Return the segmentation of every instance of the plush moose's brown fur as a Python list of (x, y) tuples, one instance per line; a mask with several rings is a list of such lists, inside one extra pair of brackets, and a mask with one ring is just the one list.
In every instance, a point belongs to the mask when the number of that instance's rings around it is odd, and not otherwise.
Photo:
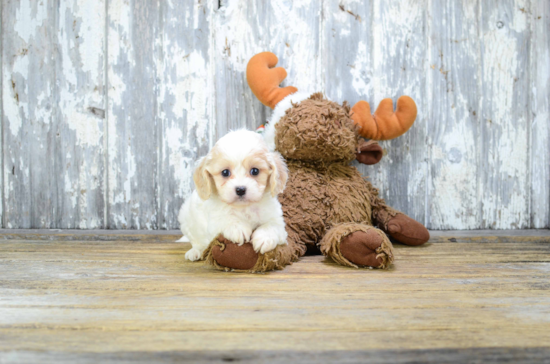
[(389, 237), (408, 245), (420, 245), (428, 241), (429, 233), (423, 225), (386, 205), (385, 201), (378, 196), (378, 190), (350, 164), (355, 159), (367, 165), (378, 163), (382, 157), (382, 150), (375, 140), (364, 141), (363, 137), (379, 140), (388, 140), (400, 136), (412, 126), (417, 114), (416, 103), (408, 96), (400, 97), (394, 112), (392, 99), (383, 99), (372, 116), (368, 102), (359, 101), (351, 109), (347, 103), (340, 105), (326, 99), (319, 93), (293, 99), (301, 102), (284, 101), (297, 89), (290, 87), (278, 88), (279, 83), (287, 76), (283, 68), (273, 68), (277, 62), (277, 56), (266, 51), (252, 57), (247, 68), (247, 79), (252, 90), (261, 102), (275, 110), (274, 114), (287, 108), (284, 115), (278, 114), (275, 126), (275, 147), (288, 162), (289, 176), (286, 188), (280, 197), (288, 235), (288, 244), (264, 255), (250, 254), (251, 245), (236, 246), (232, 242), (215, 240), (207, 252), (207, 260), (219, 269), (234, 269), (253, 272), (281, 269), (309, 251), (316, 250), (343, 266), (386, 268), (393, 262), (393, 252)]
[[(379, 268), (387, 268), (394, 260), (392, 245), (387, 234), (398, 241), (410, 245), (419, 245), (429, 240), (429, 234), (423, 225), (386, 205), (385, 201), (378, 196), (378, 191), (351, 163), (355, 158), (367, 164), (378, 163), (383, 152), (375, 141), (365, 142), (360, 136), (350, 116), (350, 109), (347, 103), (340, 105), (324, 98), (321, 93), (317, 93), (289, 109), (275, 126), (276, 132), (275, 144), (277, 149), (286, 159), (289, 171), (289, 177), (286, 188), (280, 198), (283, 209), (289, 244), (271, 253), (271, 258), (261, 258), (265, 261), (272, 260), (271, 265), (264, 265), (249, 261), (246, 270), (255, 272), (281, 268), (305, 254), (308, 245), (342, 265), (353, 267), (369, 266)], [(218, 265), (219, 270), (236, 265), (230, 259), (226, 259), (224, 265)], [(235, 262), (247, 259), (235, 249)]]
[(281, 270), (287, 265), (295, 261), (299, 258), (296, 247), (292, 241), (286, 245), (278, 245), (275, 249), (264, 254), (259, 254), (254, 251), (252, 245), (248, 242), (240, 246), (232, 242), (220, 235), (212, 242), (204, 253), (202, 259), (219, 270), (227, 271), (255, 273), (277, 270)]
[[(373, 217), (383, 215), (387, 217), (397, 216), (397, 212), (387, 206), (378, 196), (378, 191), (349, 163), (356, 158), (359, 145), (363, 144), (356, 127), (350, 117), (350, 109), (346, 102), (341, 106), (334, 102), (324, 99), (322, 94), (318, 93), (290, 108), (276, 125), (276, 149), (286, 158), (289, 171), (289, 179), (285, 190), (280, 198), (290, 240), (297, 244), (300, 256), (306, 251), (306, 245), (319, 246), (321, 252), (341, 264), (356, 267), (363, 264), (342, 252), (340, 245), (343, 238), (355, 232), (365, 232), (373, 228)], [(381, 238), (371, 253), (377, 252), (378, 259), (373, 266), (382, 268), (387, 266), (394, 260), (391, 243), (385, 234), (378, 234)], [(380, 221), (383, 227), (387, 221)], [(386, 214), (378, 213), (382, 209)]]
[(348, 163), (355, 159), (357, 151), (357, 147), (360, 137), (357, 132), (357, 128), (349, 117), (350, 107), (346, 102), (342, 107), (334, 102), (324, 99), (321, 93), (316, 93), (309, 98), (290, 108), (276, 125), (276, 135), (275, 144), (277, 149), (287, 161), (295, 161), (314, 162), (315, 164), (337, 162)]

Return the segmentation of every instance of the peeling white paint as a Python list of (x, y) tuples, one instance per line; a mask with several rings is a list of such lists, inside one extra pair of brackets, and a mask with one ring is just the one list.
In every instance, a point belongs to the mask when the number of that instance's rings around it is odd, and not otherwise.
[[(490, 169), (485, 180), (482, 208), (483, 218), (487, 227), (500, 229), (505, 228), (524, 228), (529, 226), (528, 208), (529, 202), (527, 190), (529, 173), (527, 168), (529, 156), (527, 114), (521, 111), (520, 101), (524, 94), (519, 90), (525, 79), (520, 79), (527, 58), (522, 56), (522, 38), (528, 36), (520, 32), (526, 30), (521, 15), (516, 15), (510, 23), (504, 23), (499, 9), (485, 9), (490, 13), (483, 37), (482, 74), (484, 93), (482, 104), (484, 126), (491, 138), (485, 141), (489, 146), (489, 153), (483, 157)], [(512, 32), (510, 28), (515, 26), (516, 31)]]
[(263, 4), (266, 8), (270, 18), (269, 25), (258, 23), (258, 19), (250, 17), (251, 10), (255, 11), (259, 5), (240, 0), (230, 2), (219, 10), (221, 23), (215, 35), (216, 39), (216, 51), (224, 55), (226, 60), (230, 62), (233, 69), (239, 72), (245, 72), (247, 63), (250, 57), (258, 52), (267, 51), (275, 52), (288, 71), (286, 84), (291, 85), (303, 90), (316, 89), (322, 90), (323, 83), (318, 76), (320, 61), (317, 51), (320, 30), (318, 21), (311, 21), (320, 17), (320, 8), (317, 3), (308, 0), (296, 1), (277, 1)]
[(550, 4), (546, 2), (534, 2), (531, 8), (531, 14), (544, 14), (531, 25), (530, 54), (530, 63), (531, 111), (534, 118), (530, 129), (531, 141), (530, 166), (531, 174), (531, 195), (530, 216), (533, 228), (543, 228), (549, 226), (550, 218), (550, 209), (548, 208), (550, 199), (550, 188), (548, 188), (550, 179), (550, 122), (550, 100), (549, 96), (550, 84), (550, 47), (541, 46), (541, 44), (550, 44), (550, 35), (548, 31), (550, 24)]
[(28, 109), (28, 105), (24, 98), (28, 93), (27, 82), (23, 86), (17, 81), (20, 79), (25, 79), (25, 75), (29, 72), (29, 58), (26, 56), (20, 56), (18, 57), (14, 57), (14, 62), (12, 66), (8, 68), (8, 64), (4, 63), (3, 70), (4, 75), (3, 90), (3, 102), (4, 114), (9, 122), (9, 128), (13, 136), (18, 136), (22, 125), (23, 119), (27, 119), (29, 114)]
[(351, 73), (353, 77), (352, 81), (352, 85), (355, 90), (358, 94), (368, 96), (371, 91), (371, 85), (365, 81), (363, 74), (368, 68), (369, 58), (369, 52), (367, 49), (365, 42), (360, 41), (357, 46), (357, 53), (353, 64), (353, 68), (350, 69), (350, 73)]
[[(206, 152), (211, 141), (212, 127), (216, 122), (212, 119), (212, 112), (214, 96), (214, 89), (211, 62), (209, 55), (212, 51), (211, 44), (212, 39), (208, 36), (211, 18), (205, 15), (212, 11), (211, 4), (202, 2), (194, 3), (173, 2), (165, 11), (162, 47), (164, 54), (157, 65), (161, 79), (158, 99), (160, 120), (163, 126), (161, 145), (159, 189), (161, 193), (157, 202), (162, 217), (159, 221), (159, 228), (169, 228), (177, 225), (177, 213), (182, 203), (192, 192), (192, 175), (195, 160)], [(169, 191), (171, 198), (163, 198), (163, 191)], [(190, 35), (183, 38), (178, 35), (183, 33)], [(174, 14), (181, 14), (186, 19), (182, 22), (181, 17)]]
[(62, 220), (63, 227), (86, 229), (104, 227), (104, 213), (98, 206), (102, 205), (104, 191), (103, 174), (103, 162), (104, 94), (103, 96), (105, 27), (97, 24), (105, 24), (105, 5), (103, 1), (88, 2), (74, 0), (65, 2), (59, 6), (57, 42), (59, 55), (56, 59), (57, 67), (57, 118), (58, 127), (63, 136), (64, 142), (58, 148), (60, 154), (65, 155), (61, 159), (61, 165), (65, 165), (62, 201), (62, 214), (68, 216)]
[(188, 150), (190, 146), (186, 143), (183, 143), (183, 136), (181, 130), (178, 128), (167, 129), (166, 138), (166, 146), (168, 153), (167, 157), (169, 161), (169, 165), (173, 171), (170, 178), (173, 178), (176, 184), (178, 192), (188, 194), (191, 192), (191, 178), (194, 168), (194, 160), (184, 156), (183, 151)]
[(474, 192), (477, 179), (477, 167), (475, 163), (475, 137), (467, 122), (467, 114), (464, 114), (461, 120), (450, 130), (444, 135), (432, 151), (432, 159), (436, 164), (437, 175), (433, 176), (431, 182), (438, 203), (432, 205), (434, 210), (431, 214), (431, 223), (435, 226), (445, 229), (451, 229), (455, 226), (464, 226), (468, 229), (475, 229), (478, 225), (477, 206), (477, 197), (464, 192), (473, 190), (470, 186), (474, 185)]
[(128, 144), (126, 155), (128, 158), (126, 166), (127, 166), (127, 174), (126, 174), (123, 188), (124, 196), (124, 203), (130, 203), (132, 196), (132, 185), (135, 183), (134, 178), (136, 178), (136, 162), (134, 156), (133, 151)]
[[(272, 50), (289, 73), (283, 85), (293, 85), (304, 91), (321, 91), (337, 102), (367, 100), (375, 110), (382, 98), (409, 94), (416, 100), (420, 116), (412, 130), (398, 140), (380, 142), (387, 154), (378, 166), (360, 167), (390, 204), (437, 229), (548, 227), (550, 216), (550, 128), (549, 123), (550, 53), (547, 33), (550, 9), (547, 2), (507, 1), (491, 6), (473, 2), (451, 4), (443, 8), (438, 2), (393, 0), (320, 2), (310, 0), (288, 1), (223, 1), (220, 10), (214, 2), (180, 2), (164, 0), (144, 8), (132, 2), (110, 1), (106, 12), (104, 1), (68, 0), (55, 9), (52, 2), (23, 1), (3, 4), (4, 18), (2, 84), (5, 150), (4, 189), (7, 207), (4, 213), (7, 228), (26, 227), (30, 220), (29, 200), (14, 208), (13, 200), (26, 194), (29, 181), (63, 188), (43, 193), (51, 197), (39, 204), (46, 213), (33, 217), (33, 223), (50, 227), (59, 215), (63, 224), (81, 229), (106, 227), (101, 199), (108, 203), (108, 226), (120, 228), (176, 228), (177, 205), (192, 191), (192, 173), (196, 159), (227, 130), (241, 126), (256, 127), (268, 113), (248, 89), (244, 75), (248, 59), (257, 52)], [(46, 182), (37, 177), (46, 174), (42, 165), (53, 166), (53, 159), (59, 167)], [(153, 100), (147, 115), (132, 113), (134, 108)], [(56, 20), (57, 34), (48, 34)], [(143, 32), (152, 43), (141, 42)], [(148, 142), (147, 154), (140, 150)]]
[(240, 1), (232, 1), (218, 10), (219, 14), (219, 19), (223, 19), (227, 21), (221, 23), (219, 29), (214, 35), (216, 39), (216, 52), (221, 55), (230, 62), (234, 70), (240, 72), (245, 72), (249, 54), (254, 54), (265, 50), (257, 43), (256, 39), (264, 36), (268, 29), (258, 29), (258, 32), (251, 27), (247, 14), (251, 7), (258, 6), (255, 4), (245, 4)]
[(32, 27), (37, 24), (42, 24), (47, 18), (47, 3), (27, 0), (21, 0), (19, 3), (19, 7), (16, 13), (16, 18), (14, 30), (19, 37), (26, 43), (30, 42), (32, 36), (35, 35), (35, 29)]

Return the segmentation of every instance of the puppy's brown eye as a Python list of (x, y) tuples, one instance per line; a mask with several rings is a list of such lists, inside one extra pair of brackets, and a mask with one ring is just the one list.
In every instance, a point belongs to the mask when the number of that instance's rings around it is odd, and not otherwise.
[(226, 169), (221, 172), (221, 173), (223, 177), (229, 177), (231, 174), (230, 170)]
[(250, 172), (250, 173), (252, 176), (256, 176), (260, 173), (259, 169), (255, 168), (252, 168)]

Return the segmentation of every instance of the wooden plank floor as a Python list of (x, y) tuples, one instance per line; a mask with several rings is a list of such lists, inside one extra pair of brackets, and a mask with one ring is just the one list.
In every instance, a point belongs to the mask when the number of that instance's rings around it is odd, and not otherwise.
[(25, 362), (204, 362), (208, 361), (257, 363), (261, 362), (316, 363), (324, 361), (354, 362), (462, 362), (470, 360), (524, 362), (548, 362), (550, 357), (550, 236), (549, 231), (503, 232), (434, 233), (431, 242), (422, 247), (396, 246), (396, 262), (390, 270), (359, 270), (339, 266), (319, 256), (306, 257), (284, 270), (266, 274), (242, 274), (218, 272), (202, 264), (183, 261), (189, 245), (173, 243), (174, 233), (152, 234), (93, 232), (2, 231), (0, 243), (0, 363)]

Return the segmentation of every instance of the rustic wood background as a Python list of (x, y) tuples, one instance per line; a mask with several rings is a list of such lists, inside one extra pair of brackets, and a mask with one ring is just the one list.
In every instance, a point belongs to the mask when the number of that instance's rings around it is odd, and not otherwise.
[(546, 0), (422, 1), (378, 0), (367, 1), (335, 0), (212, 0), (3, 0), (2, 9), (2, 224), (4, 228), (161, 229), (177, 228), (177, 210), (193, 188), (191, 175), (194, 164), (226, 130), (243, 126), (254, 128), (264, 121), (269, 112), (252, 96), (243, 74), (249, 57), (265, 49), (275, 52), (290, 75), (286, 81), (302, 90), (322, 91), (335, 102), (365, 100), (376, 104), (383, 98), (408, 94), (418, 102), (419, 116), (413, 129), (402, 137), (383, 144), (388, 156), (376, 167), (361, 167), (390, 203), (433, 229), (542, 228), (550, 226), (550, 133), (549, 122), (550, 66), (550, 2)]

